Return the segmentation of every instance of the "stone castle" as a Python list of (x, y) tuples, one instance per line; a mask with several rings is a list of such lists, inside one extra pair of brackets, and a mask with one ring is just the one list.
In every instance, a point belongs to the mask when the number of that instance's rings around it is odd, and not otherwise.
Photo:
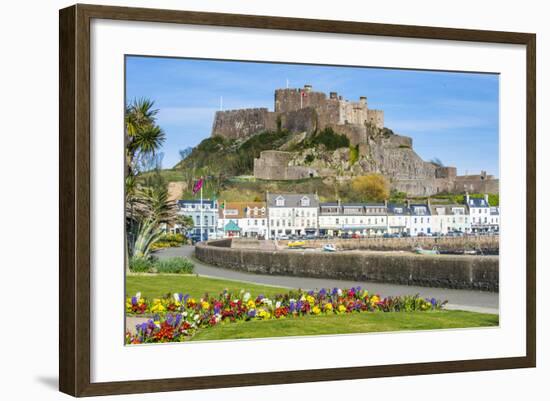
[(264, 108), (242, 109), (216, 112), (212, 129), (212, 136), (218, 135), (232, 139), (244, 139), (264, 131), (287, 130), (298, 135), (297, 140), (302, 140), (307, 136), (329, 127), (339, 134), (345, 135), (357, 150), (357, 160), (351, 160), (349, 149), (343, 148), (329, 153), (310, 148), (300, 152), (291, 152), (284, 148), (262, 152), (254, 162), (254, 177), (267, 180), (292, 180), (313, 177), (334, 177), (338, 179), (345, 179), (370, 173), (381, 173), (388, 178), (393, 188), (413, 196), (427, 196), (444, 192), (463, 192), (498, 193), (499, 180), (483, 171), (476, 175), (457, 176), (455, 167), (439, 166), (421, 159), (413, 149), (412, 138), (395, 134), (384, 126), (384, 111), (369, 109), (366, 97), (361, 96), (357, 102), (346, 100), (335, 92), (326, 93), (313, 91), (311, 84), (300, 88), (275, 89), (274, 112)]

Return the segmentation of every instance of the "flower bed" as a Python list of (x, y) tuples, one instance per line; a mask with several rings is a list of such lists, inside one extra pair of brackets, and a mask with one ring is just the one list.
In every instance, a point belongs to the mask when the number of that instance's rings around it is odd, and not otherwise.
[(190, 338), (199, 329), (239, 321), (297, 318), (302, 316), (375, 312), (399, 312), (441, 310), (447, 302), (434, 299), (425, 299), (417, 296), (380, 297), (358, 287), (343, 290), (336, 288), (331, 290), (323, 289), (317, 292), (311, 291), (291, 291), (285, 294), (276, 295), (272, 300), (259, 294), (255, 299), (249, 293), (242, 291), (236, 295), (225, 291), (217, 297), (206, 295), (198, 300), (180, 293), (151, 300), (141, 297), (140, 292), (126, 301), (126, 315), (150, 317), (149, 321), (136, 325), (136, 333), (126, 332), (126, 344), (166, 342), (180, 342)]

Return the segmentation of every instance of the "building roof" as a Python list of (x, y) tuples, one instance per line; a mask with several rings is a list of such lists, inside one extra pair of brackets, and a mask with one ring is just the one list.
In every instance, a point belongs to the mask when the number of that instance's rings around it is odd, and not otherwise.
[(468, 205), (469, 207), (473, 207), (480, 208), (489, 207), (489, 205), (485, 199), (483, 198), (472, 198), (470, 197)]
[[(433, 204), (430, 206), (431, 214), (434, 215), (453, 215), (453, 209), (459, 208), (464, 210), (464, 213), (466, 213), (466, 205), (460, 204)], [(439, 209), (443, 209), (443, 213), (439, 213)]]
[[(301, 206), (301, 200), (305, 197), (309, 199), (309, 206), (305, 206), (306, 207), (312, 207), (316, 208), (319, 207), (319, 200), (317, 194), (296, 194), (274, 193), (267, 193), (267, 204), (269, 208), (286, 207), (304, 207), (304, 206)], [(279, 198), (284, 198), (285, 202), (284, 206), (277, 206), (276, 201)]]
[[(223, 201), (220, 203), (219, 214), (219, 218), (265, 218), (267, 213), (266, 206), (266, 202), (229, 202)], [(229, 214), (228, 211), (232, 211), (234, 213)], [(257, 209), (257, 213), (253, 212)]]
[[(202, 200), (198, 199), (191, 199), (189, 200), (178, 200), (177, 203), (180, 208), (184, 207), (184, 204), (200, 205)], [(212, 208), (215, 208), (217, 204), (217, 200), (203, 199), (202, 201), (203, 205), (208, 205)]]
[(430, 215), (430, 209), (427, 204), (411, 204), (410, 207), (410, 211), (411, 215)]
[(232, 220), (231, 220), (225, 225), (224, 230), (225, 231), (240, 231), (240, 229), (238, 225)]
[(387, 213), (391, 215), (409, 215), (410, 211), (406, 204), (388, 204), (387, 207)]

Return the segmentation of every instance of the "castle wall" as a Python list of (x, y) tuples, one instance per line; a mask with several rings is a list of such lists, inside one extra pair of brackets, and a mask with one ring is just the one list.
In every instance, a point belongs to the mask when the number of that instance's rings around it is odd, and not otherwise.
[(368, 112), (367, 107), (366, 100), (361, 102), (351, 102), (344, 100), (340, 101), (341, 106), (340, 110), (341, 114), (340, 119), (340, 124), (348, 124), (365, 125), (368, 120)]
[(325, 94), (321, 92), (306, 91), (306, 96), (302, 97), (301, 93), (302, 89), (291, 88), (293, 89), (277, 89), (275, 92), (275, 106), (274, 108), (275, 112), (285, 112), (296, 111), (306, 107), (317, 107), (324, 108), (327, 99)]
[(467, 191), (471, 193), (499, 193), (499, 179), (496, 179), (491, 176), (482, 179), (478, 176), (479, 177), (465, 176), (457, 176), (454, 181), (454, 185), (452, 191), (457, 192), (465, 192)]
[(331, 127), (336, 133), (347, 136), (349, 139), (351, 144), (355, 146), (361, 143), (365, 143), (367, 140), (367, 129), (365, 126), (353, 125), (345, 124), (347, 125), (336, 125)]
[(244, 109), (224, 111), (220, 111), (216, 112), (213, 124), (212, 135), (220, 135), (232, 139), (245, 138), (260, 132), (267, 130), (276, 130), (276, 113), (269, 112), (267, 108), (254, 108), (252, 109)]
[(281, 127), (288, 130), (292, 132), (312, 132), (319, 128), (318, 115), (316, 111), (312, 108), (308, 107), (308, 108), (299, 109), (295, 111), (280, 113), (278, 116), (281, 122)]
[(294, 180), (319, 176), (318, 175), (317, 170), (304, 166), (291, 166), (289, 165), (293, 155), (291, 152), (275, 151), (262, 151), (260, 157), (254, 160), (254, 174), (255, 178), (270, 180)]
[(368, 118), (368, 122), (379, 128), (384, 128), (384, 111), (380, 110), (369, 109), (367, 112)]

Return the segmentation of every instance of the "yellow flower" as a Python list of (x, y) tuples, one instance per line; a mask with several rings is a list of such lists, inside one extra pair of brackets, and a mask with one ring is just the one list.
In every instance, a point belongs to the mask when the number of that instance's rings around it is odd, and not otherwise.
[(253, 309), (255, 307), (255, 303), (251, 298), (247, 303), (247, 305), (249, 309)]
[(309, 295), (306, 297), (306, 301), (311, 304), (313, 304), (315, 300), (315, 298), (313, 296)]
[(339, 305), (338, 310), (341, 314), (342, 313), (346, 312), (346, 308), (342, 303), (341, 305)]
[(324, 305), (324, 309), (327, 311), (329, 311), (329, 312), (333, 310), (333, 306), (332, 303), (328, 303)]
[(371, 307), (372, 306), (376, 306), (377, 303), (380, 302), (380, 298), (376, 295), (375, 295), (370, 298)]
[(208, 310), (210, 305), (207, 301), (203, 301), (201, 304), (202, 309), (207, 310)]
[(314, 306), (312, 309), (313, 314), (317, 315), (321, 313), (321, 309), (317, 306)]

